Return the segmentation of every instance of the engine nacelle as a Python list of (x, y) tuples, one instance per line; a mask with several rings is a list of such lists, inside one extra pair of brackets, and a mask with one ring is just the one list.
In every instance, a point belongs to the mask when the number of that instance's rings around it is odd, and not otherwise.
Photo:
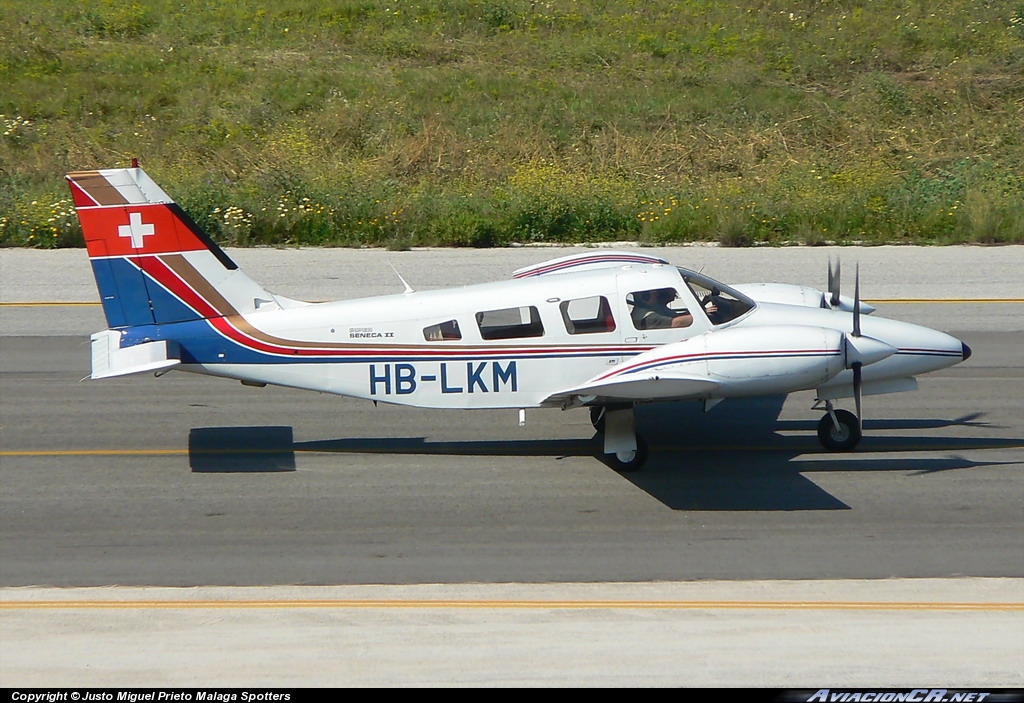
[[(817, 308), (830, 308), (830, 298), (828, 294), (821, 290), (806, 286), (774, 283), (754, 283), (733, 285), (734, 289), (739, 291), (759, 302), (775, 303)], [(848, 312), (852, 312), (855, 306), (855, 299), (847, 296), (839, 296), (839, 302), (836, 308)], [(860, 300), (860, 310), (862, 314), (870, 314), (875, 312), (876, 308)]]
[(631, 377), (635, 379), (677, 374), (689, 377), (702, 377), (717, 383), (710, 397), (724, 397), (781, 394), (820, 386), (845, 369), (844, 334), (837, 330), (818, 327), (785, 325), (770, 327), (739, 327), (722, 329), (693, 338), (653, 349), (635, 358), (616, 375), (623, 379)]

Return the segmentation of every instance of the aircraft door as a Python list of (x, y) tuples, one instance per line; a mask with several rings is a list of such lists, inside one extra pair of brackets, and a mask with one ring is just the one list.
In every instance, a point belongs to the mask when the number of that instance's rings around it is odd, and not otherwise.
[(656, 345), (687, 339), (703, 332), (708, 328), (708, 321), (698, 308), (698, 304), (682, 279), (663, 286), (665, 279), (653, 280), (635, 276), (619, 276), (617, 280), (618, 298), (621, 319), (622, 341), (627, 344)]

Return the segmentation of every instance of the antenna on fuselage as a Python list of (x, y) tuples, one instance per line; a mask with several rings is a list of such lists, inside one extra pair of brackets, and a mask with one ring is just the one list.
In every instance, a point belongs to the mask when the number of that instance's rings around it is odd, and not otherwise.
[(405, 289), (404, 292), (406, 294), (410, 294), (415, 292), (414, 290), (391, 263), (389, 260), (388, 264), (392, 269), (403, 285)]

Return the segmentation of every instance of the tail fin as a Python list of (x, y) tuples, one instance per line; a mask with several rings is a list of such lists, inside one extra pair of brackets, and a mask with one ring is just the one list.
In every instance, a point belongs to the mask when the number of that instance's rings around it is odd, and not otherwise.
[(269, 293), (249, 278), (207, 234), (140, 168), (124, 168), (71, 173), (67, 175), (109, 328), (180, 322), (241, 314), (302, 304)]

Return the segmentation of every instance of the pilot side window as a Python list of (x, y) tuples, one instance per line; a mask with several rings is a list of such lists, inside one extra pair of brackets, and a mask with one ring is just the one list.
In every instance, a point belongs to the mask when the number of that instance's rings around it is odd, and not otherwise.
[(559, 307), (568, 334), (588, 334), (614, 331), (616, 327), (608, 301), (604, 296), (595, 296), (591, 297), (562, 301)]
[(661, 288), (634, 292), (629, 294), (626, 299), (629, 307), (632, 321), (635, 328), (639, 330), (689, 327), (693, 322), (692, 315), (679, 298), (677, 291), (673, 288)]
[(542, 336), (544, 332), (537, 308), (533, 305), (480, 312), (476, 313), (476, 318), (482, 338), (488, 340), (534, 337)]
[(423, 332), (424, 338), (428, 341), (460, 340), (462, 337), (457, 320), (450, 320), (424, 328)]

